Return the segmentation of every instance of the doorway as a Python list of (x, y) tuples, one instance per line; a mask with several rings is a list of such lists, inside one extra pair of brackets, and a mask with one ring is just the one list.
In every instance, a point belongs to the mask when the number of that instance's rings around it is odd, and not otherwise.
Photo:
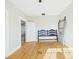
[(26, 37), (25, 30), (25, 21), (21, 20), (21, 44), (23, 47), (23, 43), (24, 44), (26, 40), (24, 39), (26, 39), (25, 35)]

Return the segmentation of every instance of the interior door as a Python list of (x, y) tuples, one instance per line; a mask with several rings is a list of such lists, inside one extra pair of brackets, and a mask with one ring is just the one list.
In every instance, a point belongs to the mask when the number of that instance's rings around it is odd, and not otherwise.
[(21, 21), (21, 44), (22, 46), (25, 42), (25, 21)]

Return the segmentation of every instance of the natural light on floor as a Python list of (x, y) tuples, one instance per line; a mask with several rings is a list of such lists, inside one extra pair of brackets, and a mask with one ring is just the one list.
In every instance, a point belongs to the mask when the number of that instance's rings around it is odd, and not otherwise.
[(46, 53), (43, 58), (44, 59), (59, 59), (57, 58), (66, 59), (72, 59), (72, 53), (73, 55), (72, 50), (72, 48), (50, 48), (48, 49), (47, 49)]

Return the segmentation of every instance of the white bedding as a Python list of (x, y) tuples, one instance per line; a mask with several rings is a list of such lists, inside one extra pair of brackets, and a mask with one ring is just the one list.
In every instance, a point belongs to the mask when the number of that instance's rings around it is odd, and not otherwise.
[(39, 39), (57, 39), (57, 37), (55, 36), (42, 36), (44, 37), (39, 37)]

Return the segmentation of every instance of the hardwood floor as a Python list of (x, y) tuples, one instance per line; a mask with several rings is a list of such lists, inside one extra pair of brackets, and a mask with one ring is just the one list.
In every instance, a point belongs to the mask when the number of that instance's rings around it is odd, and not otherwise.
[[(67, 50), (62, 48), (66, 48), (67, 47), (62, 45), (63, 44), (57, 43), (57, 42), (39, 42), (38, 44), (37, 42), (29, 42), (29, 43), (26, 43), (21, 48), (11, 55), (9, 56), (8, 59), (72, 59), (72, 55), (71, 54), (72, 52), (67, 49)], [(66, 50), (66, 51), (65, 50)], [(65, 51), (65, 52), (64, 51)]]

